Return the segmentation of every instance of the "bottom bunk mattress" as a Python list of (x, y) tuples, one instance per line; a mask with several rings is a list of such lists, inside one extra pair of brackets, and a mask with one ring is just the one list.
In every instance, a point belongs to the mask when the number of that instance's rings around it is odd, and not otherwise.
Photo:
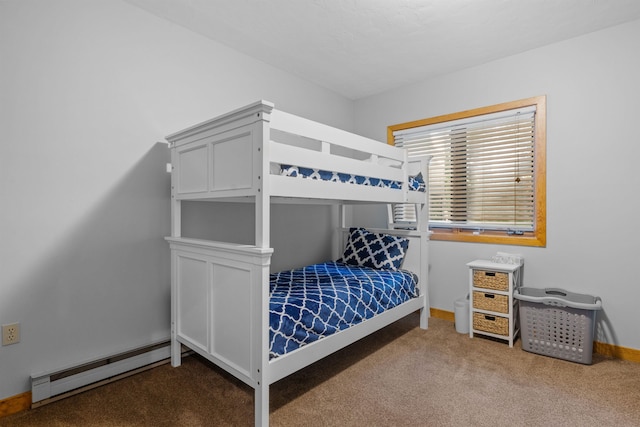
[(269, 334), (271, 359), (280, 356), (312, 342), (354, 325), (416, 297), (417, 276), (409, 271), (380, 269), (345, 264), (341, 262), (327, 262), (271, 274), (270, 279), (270, 325)]

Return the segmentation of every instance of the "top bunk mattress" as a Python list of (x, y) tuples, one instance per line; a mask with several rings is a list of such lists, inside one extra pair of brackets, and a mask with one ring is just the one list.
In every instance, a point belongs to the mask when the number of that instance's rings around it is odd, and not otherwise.
[[(396, 189), (402, 189), (402, 182), (398, 181), (337, 172), (289, 165), (280, 165), (279, 174), (283, 176), (294, 177), (316, 180), (345, 183), (383, 188)], [(421, 172), (416, 175), (408, 177), (408, 191), (426, 192), (426, 185)]]

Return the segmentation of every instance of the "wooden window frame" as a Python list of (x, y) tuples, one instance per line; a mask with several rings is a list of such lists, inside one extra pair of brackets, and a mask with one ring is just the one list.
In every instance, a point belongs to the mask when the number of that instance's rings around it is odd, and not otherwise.
[(486, 230), (479, 233), (472, 230), (456, 228), (432, 228), (431, 240), (467, 242), (542, 247), (546, 247), (546, 95), (529, 98), (485, 107), (409, 122), (388, 126), (387, 131), (387, 139), (389, 144), (394, 145), (394, 139), (393, 132), (406, 129), (478, 116), (532, 106), (536, 106), (535, 131), (535, 225), (533, 232), (525, 232), (521, 235), (509, 235), (502, 231), (496, 231)]

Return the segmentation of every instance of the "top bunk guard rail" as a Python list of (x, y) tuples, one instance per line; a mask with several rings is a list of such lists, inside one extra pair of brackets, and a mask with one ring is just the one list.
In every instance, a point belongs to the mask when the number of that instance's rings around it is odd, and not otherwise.
[[(413, 203), (426, 203), (426, 193), (410, 191), (407, 186), (409, 175), (426, 174), (427, 160), (416, 159), (408, 160), (406, 150), (277, 110), (271, 102), (260, 101), (167, 136), (172, 149), (172, 197), (176, 200), (226, 199), (235, 200), (251, 197), (271, 197), (275, 201), (292, 198), (346, 202)], [(280, 175), (281, 164), (394, 181), (401, 183), (401, 189), (394, 189), (290, 177)]]

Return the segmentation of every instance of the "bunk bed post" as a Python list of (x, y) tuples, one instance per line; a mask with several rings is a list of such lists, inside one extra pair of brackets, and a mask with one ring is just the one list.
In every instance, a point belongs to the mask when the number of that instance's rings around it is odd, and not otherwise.
[(175, 200), (175, 198), (172, 194), (171, 208), (172, 210), (171, 219), (171, 237), (181, 237), (181, 200)]
[[(428, 283), (429, 278), (428, 275), (429, 266), (428, 259), (428, 248), (429, 232), (425, 230), (419, 230), (421, 236), (420, 241), (422, 258), (420, 265), (420, 271), (421, 279), (423, 282), (420, 287), (425, 299), (425, 304), (420, 310), (420, 329), (428, 329), (428, 320), (430, 316), (430, 301), (428, 291), (429, 288)], [(424, 205), (421, 210), (425, 209)]]
[(178, 332), (177, 327), (177, 278), (176, 280), (177, 262), (176, 258), (172, 252), (171, 259), (171, 309), (170, 307), (171, 315), (171, 330), (170, 347), (171, 367), (177, 367), (181, 365), (181, 345), (178, 341), (177, 336)]
[(268, 427), (269, 423), (269, 384), (263, 384), (260, 386), (255, 388), (255, 418), (254, 423), (255, 427)]
[[(176, 321), (177, 317), (177, 290), (176, 288), (177, 284), (174, 275), (177, 269), (175, 257), (171, 255), (171, 270), (172, 274), (171, 279), (171, 334), (170, 349), (171, 363), (172, 367), (177, 367), (181, 365), (181, 346), (177, 339), (177, 326)], [(171, 237), (181, 237), (181, 200), (177, 199), (176, 194), (176, 189), (178, 185), (177, 181), (178, 177), (173, 172), (177, 160), (174, 148), (174, 144), (170, 142), (169, 145), (171, 149)]]
[(264, 104), (262, 111), (256, 113), (260, 119), (256, 124), (254, 138), (254, 149), (256, 152), (254, 157), (256, 164), (254, 169), (260, 171), (258, 176), (255, 177), (256, 181), (254, 188), (256, 188), (255, 213), (255, 244), (257, 247), (266, 248), (270, 247), (270, 193), (268, 176), (270, 172), (269, 156), (270, 136), (269, 126), (270, 114), (271, 109), (266, 109)]
[(171, 175), (171, 237), (181, 237), (181, 200), (176, 197), (176, 190), (178, 187), (178, 176), (174, 172), (176, 163), (178, 162), (174, 142), (169, 142), (170, 155), (171, 161), (170, 165)]
[(332, 228), (335, 230), (333, 235), (332, 246), (332, 255), (331, 255), (333, 259), (338, 259), (342, 257), (342, 252), (344, 248), (344, 235), (343, 231), (346, 227), (347, 223), (346, 218), (346, 209), (344, 203), (339, 203), (336, 210), (333, 212), (334, 216), (334, 221), (338, 221), (332, 225), (336, 225)]
[[(421, 264), (421, 277), (427, 282), (423, 286), (425, 298), (425, 307), (420, 310), (420, 326), (423, 330), (428, 328), (428, 319), (430, 315), (430, 304), (428, 292), (428, 272), (429, 268), (428, 258), (428, 244), (430, 232), (429, 229), (429, 206), (428, 197), (426, 203), (416, 204), (416, 211), (417, 229), (423, 237), (420, 240), (422, 246), (421, 250), (424, 260)], [(420, 164), (420, 169), (425, 179), (425, 192), (429, 195), (429, 170), (428, 170), (431, 157), (421, 159)]]
[(267, 427), (269, 424), (269, 389), (271, 382), (271, 375), (269, 369), (269, 329), (263, 325), (269, 325), (269, 292), (270, 254), (268, 259), (262, 261), (267, 263), (261, 265), (256, 275), (257, 279), (256, 284), (259, 285), (259, 289), (252, 289), (258, 297), (254, 304), (254, 310), (260, 314), (256, 318), (260, 321), (253, 326), (258, 329), (253, 332), (253, 336), (256, 337), (252, 345), (254, 357), (258, 359), (254, 364), (255, 372), (252, 373), (254, 384), (254, 423), (256, 427)]
[[(269, 360), (269, 328), (264, 326), (269, 324), (269, 277), (270, 269), (268, 265), (262, 268), (257, 289), (253, 288), (254, 295), (258, 296), (258, 315), (259, 322), (254, 325), (256, 329), (255, 334), (256, 340), (253, 344), (254, 353), (258, 360), (255, 366), (256, 372), (253, 373), (255, 382), (254, 387), (254, 422), (256, 427), (267, 427), (269, 423), (269, 389), (270, 385)], [(255, 246), (265, 249), (270, 248), (270, 212), (271, 204), (268, 174), (270, 173), (269, 153), (270, 141), (270, 116), (273, 106), (263, 102), (260, 111), (256, 114), (259, 119), (255, 125), (254, 142), (254, 148), (255, 170), (260, 171), (254, 186), (256, 190), (255, 199)]]
[(392, 229), (396, 228), (395, 227), (394, 206), (394, 205), (390, 203), (391, 204), (387, 204), (387, 228)]
[(174, 188), (175, 188), (174, 182), (175, 178), (174, 174), (172, 174), (171, 202), (171, 237), (181, 237), (181, 200), (176, 199)]

